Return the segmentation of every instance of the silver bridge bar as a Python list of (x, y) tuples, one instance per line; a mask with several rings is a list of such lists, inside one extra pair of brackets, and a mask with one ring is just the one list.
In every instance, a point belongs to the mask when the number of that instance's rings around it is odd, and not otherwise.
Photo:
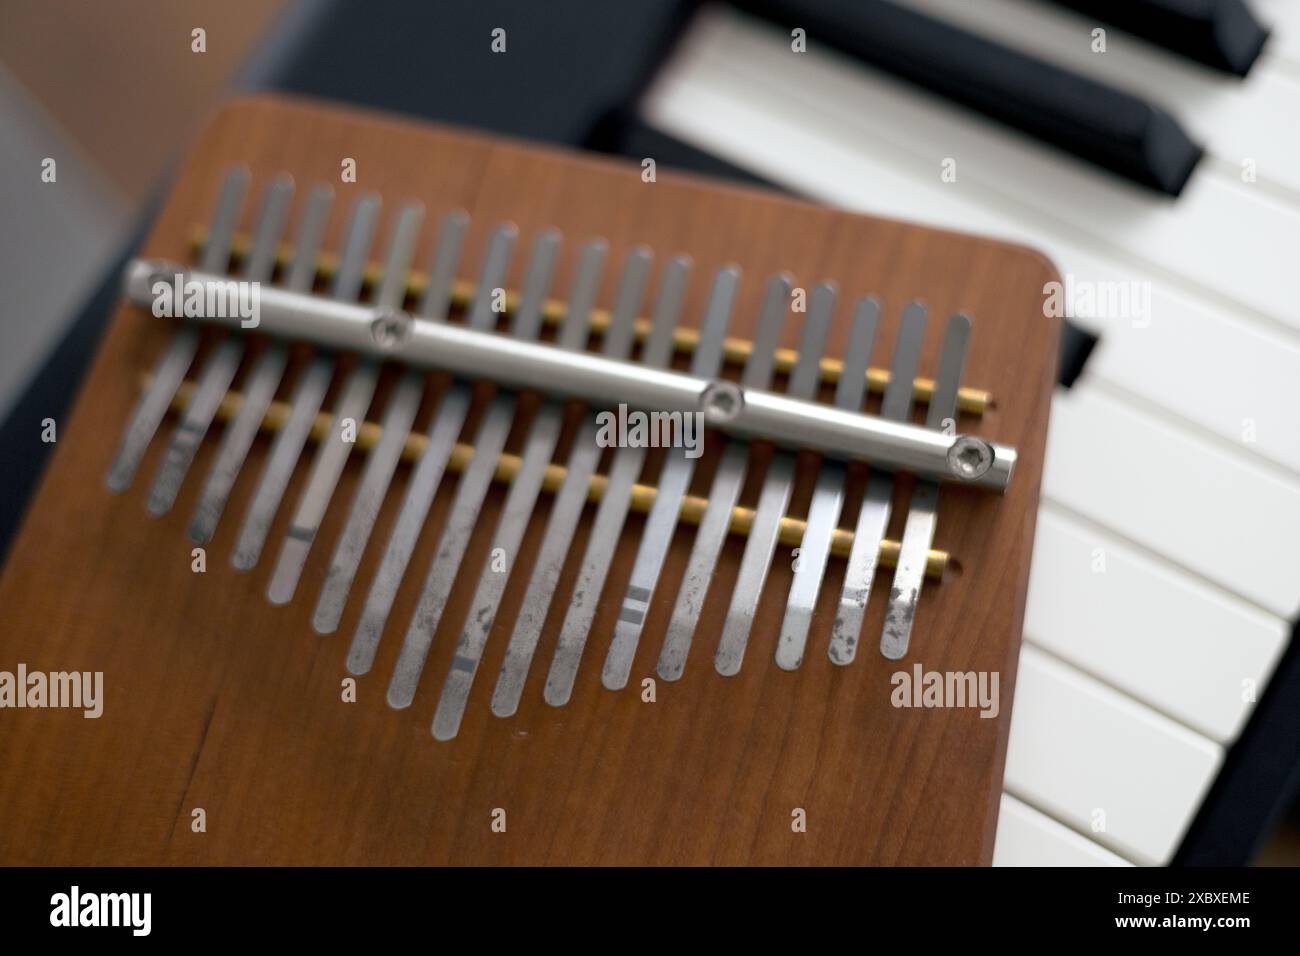
[[(951, 481), (1001, 493), (1007, 488), (1016, 458), (1015, 449), (972, 436), (956, 435), (764, 391), (625, 361), (416, 318), (405, 312), (387, 310), (260, 285), (258, 332), (465, 375), (482, 377), (511, 388), (536, 390), (558, 398), (666, 412), (704, 412), (708, 424), (741, 438), (766, 440), (786, 447), (810, 450), (835, 459), (866, 462), (877, 468), (910, 473), (934, 481)], [(236, 281), (230, 277), (186, 268), (168, 261), (135, 259), (127, 267), (124, 284), (126, 297), (136, 305), (151, 307), (155, 281), (171, 282), (178, 273), (186, 283), (200, 283), (219, 296)], [(243, 321), (235, 309), (230, 316), (202, 316), (202, 320), (239, 327)]]

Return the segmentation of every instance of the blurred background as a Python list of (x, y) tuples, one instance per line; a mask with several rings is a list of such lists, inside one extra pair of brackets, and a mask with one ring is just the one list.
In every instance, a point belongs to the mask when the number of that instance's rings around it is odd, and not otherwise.
[[(43, 157), (57, 157), (58, 188), (37, 189), (27, 177), (8, 174), (0, 185), (0, 199), (7, 222), (0, 251), (0, 279), (10, 299), (3, 325), (5, 348), (0, 351), (0, 419), (39, 368), (117, 254), (178, 155), (235, 82), (241, 66), (287, 4), (259, 0), (201, 3), (162, 3), (143, 0), (89, 4), (75, 0), (5, 0), (0, 5), (0, 98), (6, 122), (0, 127), (0, 161), (8, 171), (39, 169)], [(190, 30), (204, 24), (208, 34), (208, 52), (201, 56), (190, 53)]]
[[(905, 7), (947, 26), (895, 18), (891, 4), (820, 1), (703, 5), (690, 0), (619, 2), (345, 2), (341, 0), (113, 0), (0, 0), (1, 205), (5, 218), (0, 281), (8, 296), (0, 323), (0, 414), (5, 440), (69, 402), (114, 295), (116, 267), (145, 225), (187, 143), (226, 99), (240, 90), (268, 88), (303, 93), (726, 176), (865, 211), (1002, 235), (1046, 249), (1064, 273), (1099, 268), (1156, 282), (1157, 322), (1172, 338), (1140, 337), (1104, 314), (1075, 314), (1062, 356), (1058, 419), (1078, 421), (1095, 389), (1153, 438), (1206, 443), (1226, 480), (1206, 493), (1249, 500), (1262, 473), (1300, 507), (1300, 439), (1287, 419), (1270, 431), (1267, 413), (1292, 415), (1300, 376), (1300, 314), (1275, 309), (1268, 282), (1231, 282), (1230, 269), (1272, 268), (1284, 240), (1293, 256), (1300, 215), (1300, 177), (1268, 159), (1293, 147), (1280, 108), (1300, 109), (1300, 15), (1276, 2), (1221, 4), (1236, 49), (1207, 51), (1197, 24), (1133, 18), (1116, 4), (1038, 0), (915, 0)], [(1079, 712), (1059, 716), (1061, 737), (1031, 736), (1018, 693), (998, 862), (1300, 863), (1300, 817), (1293, 808), (1300, 715), (1300, 674), (1292, 628), (1300, 578), (1267, 594), (1239, 585), (1233, 571), (1176, 551), (1167, 538), (1106, 520), (1107, 502), (1079, 499), (1048, 478), (1046, 508), (1054, 520), (1113, 536), (1139, 576), (1155, 566), (1172, 588), (1170, 605), (1204, 601), (1214, 606), (1214, 633), (1189, 636), (1186, 655), (1161, 631), (1158, 604), (1142, 609), (1143, 634), (1126, 634), (1133, 610), (1116, 598), (1116, 622), (1096, 621), (1096, 639), (1079, 648), (1054, 631), (1078, 595), (1036, 571), (1025, 635), (1031, 653), (1078, 672)], [(1032, 88), (1033, 69), (1059, 71), (1152, 101), (1186, 129), (1191, 168), (1134, 171), (1116, 146), (1045, 134), (1062, 116), (1015, 127), (992, 101), (944, 88), (939, 64), (1006, 62), (971, 36), (1040, 58), (1020, 75)], [(1087, 808), (1057, 791), (1058, 760), (1097, 760), (1096, 778), (1116, 767), (1182, 760), (1180, 746), (1207, 758), (1174, 793), (1154, 780), (1105, 781), (1121, 819), (1175, 818), (1169, 835), (1088, 833)], [(1230, 438), (1242, 415), (1187, 398), (1225, 369), (1264, 436), (1249, 448)], [(1092, 709), (1138, 715), (1152, 752), (1123, 752), (1124, 740), (1074, 739)], [(1268, 689), (1260, 702), (1226, 708), (1197, 698), (1207, 674), (1236, 668)], [(41, 462), (7, 455), (0, 537), (11, 531)], [(811, 50), (787, 75), (779, 57), (804, 23)], [(898, 61), (911, 42), (938, 57), (929, 76)], [(1216, 272), (1201, 261), (1225, 235), (1241, 255)], [(1103, 632), (1124, 647), (1151, 639), (1150, 654), (1105, 654)], [(951, 190), (939, 192), (941, 162), (953, 157), (962, 171)], [(509, 55), (489, 52), (489, 33), (508, 27)], [(46, 157), (57, 158), (58, 186), (38, 181)], [(1098, 28), (1108, 32), (1114, 57), (1094, 56)], [(192, 51), (193, 29), (205, 30), (205, 51)], [(1260, 164), (1258, 179), (1240, 173), (1246, 161)], [(1283, 550), (1261, 530), (1260, 549)], [(1251, 237), (1237, 241), (1238, 212)]]

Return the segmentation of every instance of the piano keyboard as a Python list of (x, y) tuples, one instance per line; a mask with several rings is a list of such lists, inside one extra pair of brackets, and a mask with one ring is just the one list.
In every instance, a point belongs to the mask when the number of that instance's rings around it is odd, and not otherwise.
[[(1105, 53), (1091, 51), (1095, 20), (1060, 6), (1028, 0), (909, 0), (914, 9), (1158, 103), (1177, 118), (1206, 151), (1177, 199), (1147, 190), (829, 49), (809, 30), (806, 52), (795, 53), (786, 30), (729, 9), (703, 10), (642, 102), (643, 118), (662, 132), (810, 198), (851, 209), (1003, 237), (1045, 250), (1076, 290), (1072, 319), (1101, 337), (1081, 379), (1055, 398), (994, 862), (1000, 865), (1151, 865), (1169, 862), (1281, 655), (1300, 601), (1300, 433), (1293, 416), (1300, 403), (1300, 318), (1292, 283), (1296, 237), (1300, 235), (1300, 134), (1289, 119), (1300, 107), (1300, 10), (1285, 0), (1258, 0), (1253, 7), (1273, 34), (1244, 80), (1107, 27)], [(1131, 289), (1136, 307), (1099, 308), (1078, 290)], [(1100, 449), (1126, 463), (1122, 470), (1106, 465)]]

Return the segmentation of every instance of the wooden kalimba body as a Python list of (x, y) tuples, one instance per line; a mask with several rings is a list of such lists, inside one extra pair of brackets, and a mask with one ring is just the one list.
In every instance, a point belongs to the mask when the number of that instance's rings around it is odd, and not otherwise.
[[(987, 863), (991, 856), (1058, 333), (1041, 302), (1054, 270), (1036, 253), (1003, 243), (855, 215), (658, 170), (280, 99), (254, 98), (228, 106), (197, 144), (124, 284), (124, 298), (0, 581), (0, 666), (104, 672), (103, 716), (39, 709), (3, 713), (0, 858), (9, 863)], [(598, 412), (621, 407), (704, 418), (704, 453), (598, 441)], [(896, 674), (998, 674), (1001, 706), (898, 707)], [(179, 276), (176, 295), (238, 290), (226, 280), (260, 283), (258, 326), (245, 329), (229, 298), (223, 316), (156, 318), (163, 286)]]

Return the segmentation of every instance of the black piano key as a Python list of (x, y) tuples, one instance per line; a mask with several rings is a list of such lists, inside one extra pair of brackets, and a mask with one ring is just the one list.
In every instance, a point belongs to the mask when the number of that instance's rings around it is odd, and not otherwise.
[(962, 30), (947, 23), (881, 0), (733, 0), (739, 7), (777, 21), (788, 28), (803, 27), (810, 45), (823, 43), (1027, 133), (1072, 155), (1171, 196), (1178, 196), (1203, 153), (1174, 117), (1151, 102)]
[[(607, 112), (594, 124), (583, 145), (588, 149), (639, 160), (652, 156), (660, 168), (677, 169), (765, 188), (784, 193), (790, 192), (744, 169), (682, 141), (647, 124), (634, 110), (621, 107)], [(1082, 373), (1098, 341), (1098, 336), (1077, 325), (1067, 317), (1063, 320), (1058, 361), (1057, 384), (1069, 389)]]
[(1255, 863), (1261, 845), (1271, 832), (1275, 832), (1288, 806), (1295, 815), (1300, 794), (1300, 735), (1296, 728), (1296, 715), (1300, 710), (1300, 623), (1292, 623), (1290, 639), (1244, 729), (1228, 751), (1221, 770), (1186, 833), (1171, 867), (1242, 867)]
[(1067, 389), (1071, 387), (1084, 371), (1085, 367), (1099, 340), (1097, 335), (1077, 325), (1067, 317), (1062, 322), (1057, 375), (1057, 384)]
[(1240, 76), (1246, 76), (1269, 36), (1269, 31), (1259, 23), (1243, 0), (1052, 0), (1057, 3), (1141, 37), (1164, 48), (1218, 69)]
[(634, 108), (618, 107), (605, 112), (591, 128), (582, 145), (587, 149), (613, 155), (636, 159), (653, 158), (658, 166), (677, 169), (780, 191), (775, 185), (751, 172), (669, 135), (644, 122)]

